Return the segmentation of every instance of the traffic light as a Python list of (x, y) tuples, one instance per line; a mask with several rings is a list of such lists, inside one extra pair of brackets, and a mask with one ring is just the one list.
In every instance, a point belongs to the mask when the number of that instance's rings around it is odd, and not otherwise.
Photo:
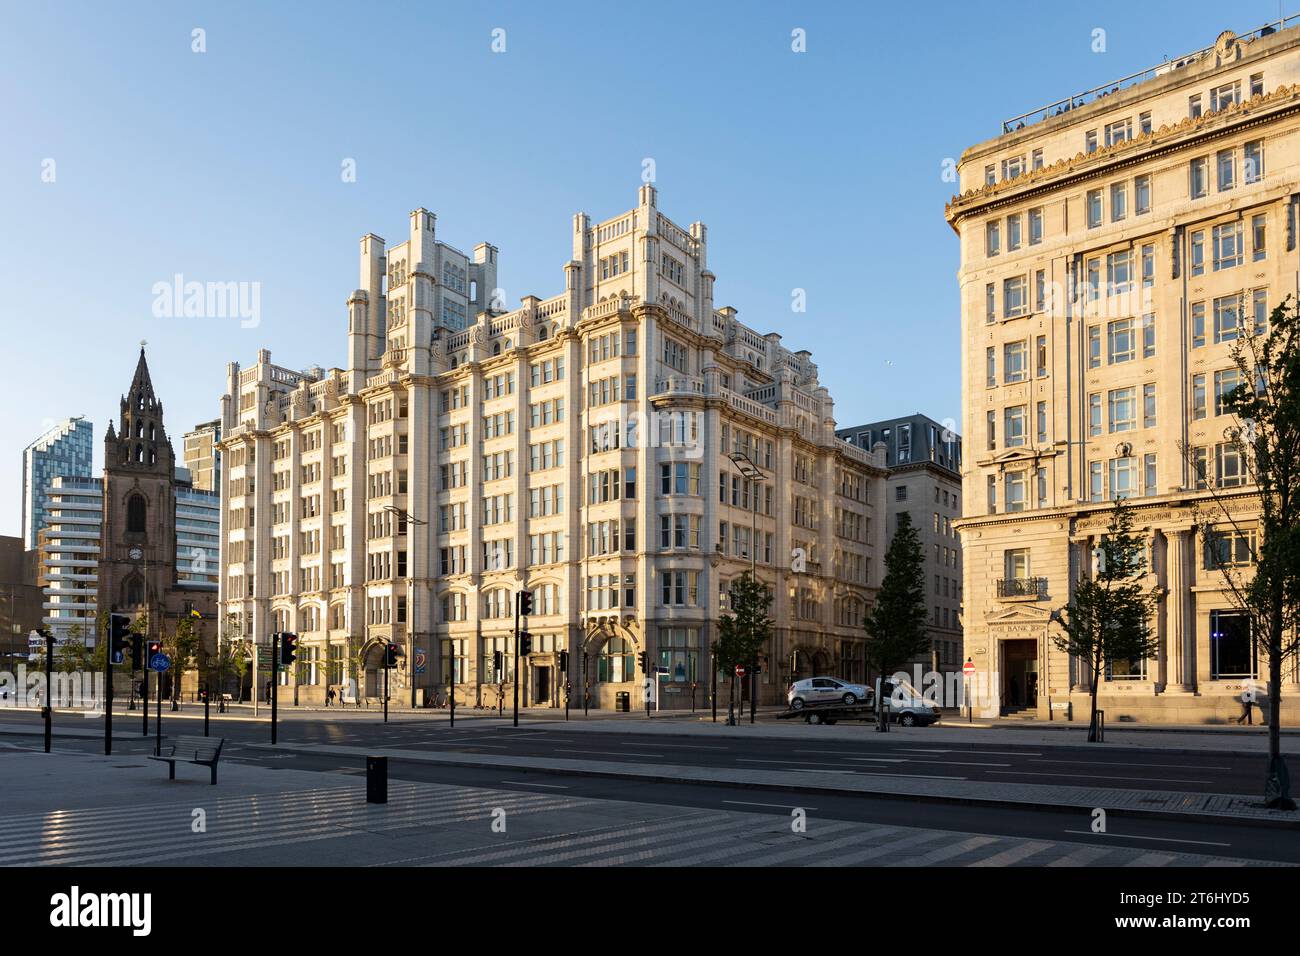
[(534, 605), (534, 599), (531, 591), (523, 591), (519, 593), (519, 611), (520, 615), (526, 617), (533, 613)]
[(400, 649), (398, 645), (390, 643), (386, 645), (385, 654), (385, 667), (390, 669), (396, 667)]
[(648, 654), (645, 650), (638, 653), (638, 660), (643, 673), (648, 673), (649, 668), (648, 663)]
[(162, 646), (160, 641), (149, 641), (147, 647), (146, 664), (151, 663), (155, 655), (162, 654)]
[(503, 672), (503, 655), (501, 651), (493, 651), (493, 663), (494, 673), (499, 680)]
[(121, 664), (125, 659), (125, 651), (132, 646), (131, 635), (129, 629), (130, 619), (127, 615), (115, 614), (110, 614), (109, 622), (110, 646), (111, 655), (110, 659), (112, 664)]
[(282, 632), (279, 634), (280, 650), (280, 662), (281, 666), (287, 667), (295, 662), (298, 649), (298, 635), (290, 632)]
[(566, 649), (559, 652), (559, 672), (567, 674), (569, 669), (569, 653)]
[(519, 636), (520, 644), (520, 655), (525, 656), (532, 653), (532, 635), (528, 632), (521, 632)]
[(131, 666), (133, 671), (143, 669), (143, 640), (140, 634), (132, 634), (130, 638), (131, 654)]

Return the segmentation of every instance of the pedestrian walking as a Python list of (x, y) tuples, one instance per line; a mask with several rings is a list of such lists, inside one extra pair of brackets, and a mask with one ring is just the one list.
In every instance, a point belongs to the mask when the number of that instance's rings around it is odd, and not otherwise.
[(1253, 725), (1253, 712), (1257, 692), (1253, 681), (1247, 681), (1241, 693), (1240, 697), (1243, 709), (1242, 714), (1236, 719), (1239, 725), (1244, 723), (1249, 725)]
[(331, 706), (334, 700), (335, 696), (335, 692), (332, 687), (328, 689), (326, 697), (326, 705), (327, 707)]

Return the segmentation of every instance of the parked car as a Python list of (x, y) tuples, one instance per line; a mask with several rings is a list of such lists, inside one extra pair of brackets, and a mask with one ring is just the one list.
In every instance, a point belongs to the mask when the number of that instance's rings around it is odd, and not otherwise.
[(886, 681), (883, 692), (884, 699), (888, 702), (890, 720), (905, 726), (926, 726), (937, 722), (940, 717), (939, 711), (933, 702), (924, 698), (908, 681), (896, 683)]
[(863, 685), (846, 682), (836, 678), (824, 677), (812, 677), (792, 683), (787, 692), (788, 706), (794, 710), (802, 710), (805, 706), (832, 703), (838, 703), (848, 706), (871, 703), (873, 695), (871, 689)]

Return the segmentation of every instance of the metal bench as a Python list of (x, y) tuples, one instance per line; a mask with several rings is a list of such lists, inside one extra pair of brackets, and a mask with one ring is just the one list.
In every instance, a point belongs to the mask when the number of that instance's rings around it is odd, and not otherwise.
[(175, 780), (175, 763), (179, 761), (206, 766), (210, 769), (212, 786), (217, 783), (217, 767), (224, 744), (224, 738), (216, 738), (185, 736), (179, 736), (172, 742), (169, 753), (148, 756), (150, 760), (165, 762), (169, 763), (169, 780)]

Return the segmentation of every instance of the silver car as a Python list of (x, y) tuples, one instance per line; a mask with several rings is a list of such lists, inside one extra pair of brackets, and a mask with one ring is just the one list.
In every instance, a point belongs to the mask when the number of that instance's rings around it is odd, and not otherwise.
[(816, 705), (830, 703), (840, 703), (847, 706), (869, 703), (872, 696), (871, 690), (865, 686), (827, 677), (814, 677), (797, 681), (790, 686), (787, 693), (787, 703), (792, 710), (801, 710), (807, 705)]

